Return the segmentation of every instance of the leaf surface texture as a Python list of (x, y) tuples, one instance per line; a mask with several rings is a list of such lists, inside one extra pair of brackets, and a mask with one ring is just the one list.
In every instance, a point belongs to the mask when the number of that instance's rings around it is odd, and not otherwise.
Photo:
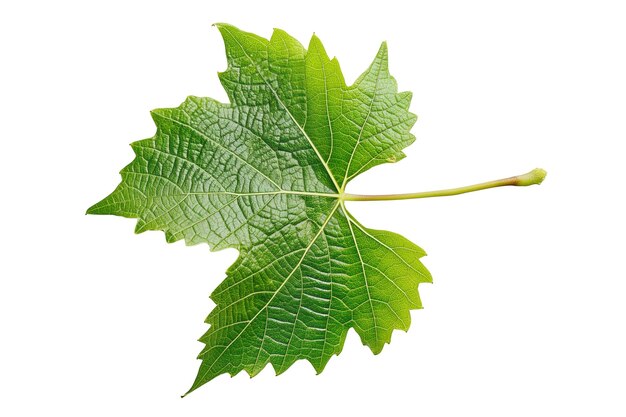
[(235, 374), (243, 370), (254, 376), (269, 363), (281, 374), (298, 359), (306, 359), (321, 373), (331, 356), (340, 353), (349, 327), (355, 329), (364, 344), (377, 354), (390, 340), (393, 329), (408, 330), (411, 309), (421, 308), (417, 285), (432, 279), (418, 258), (426, 254), (420, 248), (396, 233), (365, 228), (348, 213), (340, 197), (348, 181), (377, 164), (398, 161), (404, 157), (403, 149), (415, 140), (409, 132), (417, 117), (408, 111), (411, 93), (398, 93), (395, 81), (388, 71), (386, 46), (383, 42), (370, 67), (350, 86), (346, 85), (337, 59), (329, 59), (320, 40), (314, 35), (307, 49), (282, 30), (275, 30), (270, 41), (226, 24), (218, 24), (226, 49), (228, 69), (219, 76), (231, 103), (221, 103), (209, 98), (190, 97), (179, 107), (152, 111), (157, 130), (154, 137), (131, 144), (137, 157), (121, 171), (122, 183), (107, 197), (89, 209), (88, 214), (109, 214), (137, 218), (136, 232), (163, 230), (169, 243), (184, 239), (187, 244), (208, 243), (212, 249), (235, 248), (241, 253), (211, 297), (216, 306), (206, 319), (210, 329), (199, 340), (206, 345), (199, 355), (202, 362), (191, 392), (222, 373)]

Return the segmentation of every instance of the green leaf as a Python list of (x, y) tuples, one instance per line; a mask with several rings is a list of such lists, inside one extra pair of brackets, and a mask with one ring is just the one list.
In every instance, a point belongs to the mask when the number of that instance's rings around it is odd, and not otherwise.
[(137, 218), (136, 232), (163, 230), (169, 243), (184, 239), (187, 244), (208, 243), (212, 249), (235, 248), (241, 253), (211, 297), (217, 305), (205, 321), (211, 326), (200, 340), (206, 345), (198, 357), (203, 361), (190, 392), (224, 372), (234, 375), (244, 369), (253, 377), (270, 362), (278, 373), (284, 372), (298, 359), (307, 359), (319, 374), (332, 356), (341, 352), (348, 329), (353, 328), (376, 355), (390, 339), (393, 329), (409, 329), (411, 309), (421, 308), (417, 284), (432, 281), (429, 273), (418, 259), (426, 254), (414, 244), (395, 233), (368, 229), (347, 213), (343, 200), (345, 186), (350, 180), (373, 166), (404, 158), (403, 148), (415, 140), (409, 131), (417, 118), (408, 111), (411, 93), (398, 93), (395, 81), (388, 71), (386, 46), (383, 42), (370, 67), (350, 86), (346, 85), (337, 60), (329, 59), (319, 39), (313, 36), (307, 49), (282, 30), (275, 30), (269, 41), (226, 24), (218, 24), (226, 49), (228, 70), (218, 75), (231, 101), (227, 105), (208, 98), (189, 97), (179, 108), (153, 110), (152, 114), (158, 130), (153, 138), (132, 143), (136, 158), (121, 171), (122, 182), (112, 193), (87, 211), (91, 214), (110, 214)]

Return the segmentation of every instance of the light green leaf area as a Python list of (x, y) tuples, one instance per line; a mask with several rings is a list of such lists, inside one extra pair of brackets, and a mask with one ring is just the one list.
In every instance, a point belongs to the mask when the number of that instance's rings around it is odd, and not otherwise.
[(341, 353), (348, 329), (354, 328), (364, 344), (377, 354), (390, 339), (393, 329), (409, 329), (411, 309), (421, 308), (417, 284), (432, 281), (429, 273), (418, 259), (425, 254), (419, 247), (395, 233), (365, 228), (347, 212), (342, 197), (346, 184), (357, 175), (378, 164), (397, 161), (404, 157), (402, 149), (415, 140), (409, 131), (417, 118), (408, 111), (411, 93), (398, 93), (396, 83), (387, 70), (387, 49), (384, 42), (370, 67), (350, 87), (345, 84), (337, 59), (330, 60), (317, 36), (311, 39), (308, 50), (282, 30), (275, 30), (270, 41), (228, 25), (218, 24), (226, 49), (228, 69), (219, 75), (231, 103), (221, 103), (209, 98), (189, 97), (179, 108), (153, 110), (157, 131), (154, 137), (131, 144), (137, 157), (121, 171), (122, 182), (110, 195), (87, 210), (91, 214), (112, 214), (139, 219), (135, 231), (163, 230), (169, 243), (184, 239), (187, 244), (208, 243), (212, 249), (237, 248), (241, 254), (210, 298), (217, 304), (206, 320), (210, 327), (200, 340), (206, 346), (198, 356), (203, 362), (190, 392), (224, 372), (234, 375), (244, 369), (253, 377), (270, 362), (278, 374), (286, 371), (297, 359), (306, 359), (321, 373), (332, 355)]

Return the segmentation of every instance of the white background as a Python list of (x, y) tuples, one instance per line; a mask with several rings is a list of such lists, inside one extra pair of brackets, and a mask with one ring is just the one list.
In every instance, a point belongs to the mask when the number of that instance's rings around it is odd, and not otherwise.
[[(620, 1), (378, 1), (250, 2), (234, 1), (3, 2), (0, 8), (0, 179), (2, 188), (0, 274), (0, 414), (7, 416), (392, 415), (451, 416), (626, 416), (626, 301), (624, 170), (626, 130), (626, 14)], [(154, 135), (149, 109), (176, 106), (189, 94), (227, 100), (215, 74), (225, 68), (223, 45), (213, 22), (227, 22), (268, 37), (273, 27), (283, 28), (306, 44), (314, 30), (332, 55), (337, 55), (349, 82), (368, 66), (382, 40), (389, 41), (391, 70), (402, 89), (415, 92), (411, 110), (421, 117), (413, 130), (418, 138), (403, 162), (374, 169), (356, 179), (347, 190), (356, 193), (407, 192), (457, 186), (523, 173), (539, 165), (550, 173), (541, 187), (503, 188), (450, 198), (393, 202), (352, 203), (349, 208), (366, 226), (398, 231), (427, 250), (425, 261), (436, 282), (420, 288), (425, 309), (413, 312), (410, 332), (394, 332), (392, 344), (374, 357), (351, 331), (343, 351), (318, 377), (307, 363), (299, 362), (278, 378), (269, 366), (254, 380), (243, 374), (219, 377), (184, 399), (180, 399), (195, 377), (203, 320), (212, 307), (208, 296), (237, 255), (233, 249), (211, 254), (206, 245), (166, 244), (161, 232), (133, 235), (134, 220), (84, 214), (86, 208), (109, 193), (120, 181), (117, 172), (133, 158), (129, 142)]]

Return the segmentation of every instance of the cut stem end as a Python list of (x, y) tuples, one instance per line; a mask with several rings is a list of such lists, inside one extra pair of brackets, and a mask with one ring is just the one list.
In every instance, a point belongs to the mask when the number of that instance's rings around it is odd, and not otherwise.
[(523, 175), (517, 177), (517, 186), (526, 186), (533, 185), (537, 184), (537, 185), (541, 184), (546, 177), (547, 173), (543, 168), (537, 168)]

